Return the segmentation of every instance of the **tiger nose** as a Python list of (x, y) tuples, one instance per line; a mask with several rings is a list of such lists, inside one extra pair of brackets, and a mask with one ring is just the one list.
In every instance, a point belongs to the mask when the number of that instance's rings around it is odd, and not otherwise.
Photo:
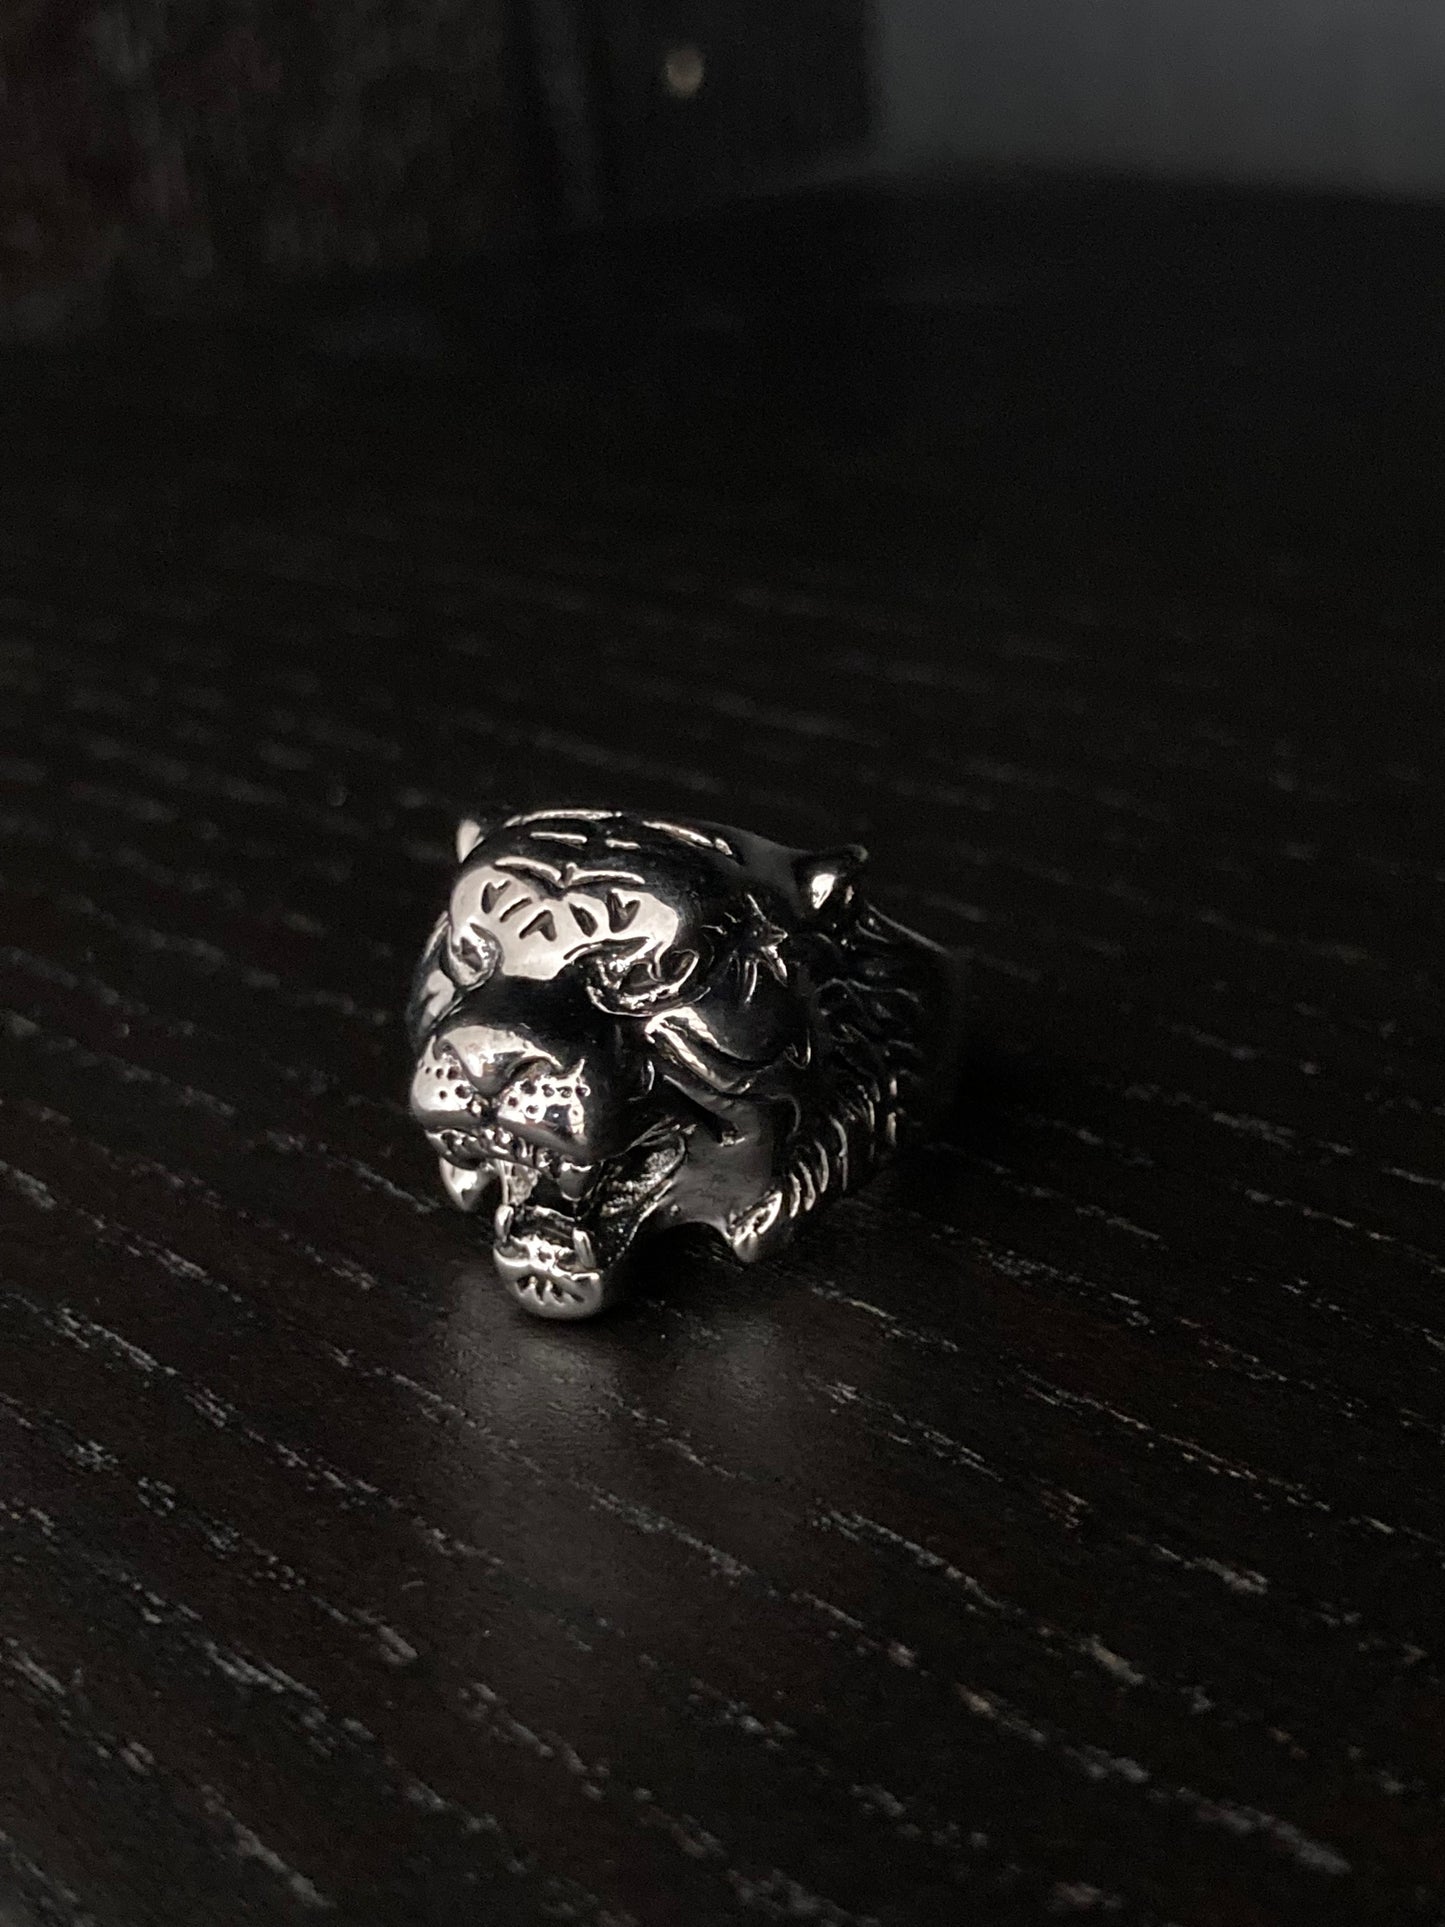
[(478, 1095), (490, 1101), (503, 1096), (508, 1088), (530, 1071), (543, 1068), (558, 1070), (558, 1060), (535, 1040), (518, 1030), (475, 1024), (459, 1027), (448, 1033), (445, 1042), (460, 1064)]

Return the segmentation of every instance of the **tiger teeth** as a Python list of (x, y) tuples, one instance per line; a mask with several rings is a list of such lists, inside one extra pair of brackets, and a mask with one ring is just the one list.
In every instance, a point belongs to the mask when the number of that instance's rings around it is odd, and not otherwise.
[(553, 1179), (568, 1203), (578, 1204), (592, 1192), (606, 1168), (605, 1163), (574, 1162), (558, 1150), (515, 1135), (496, 1124), (485, 1124), (471, 1131), (445, 1127), (427, 1134), (441, 1159), (453, 1166), (470, 1169), (480, 1162), (490, 1167), (499, 1177), (511, 1176), (519, 1186), (525, 1181), (528, 1189), (542, 1176)]
[(460, 1166), (443, 1157), (440, 1161), (440, 1173), (444, 1186), (454, 1202), (463, 1210), (472, 1210), (479, 1200), (486, 1186), (488, 1175), (484, 1167)]
[[(486, 1151), (493, 1157), (534, 1169), (539, 1172), (557, 1177), (564, 1189), (579, 1182), (575, 1174), (581, 1172), (583, 1185), (590, 1176), (590, 1167), (572, 1165), (552, 1149), (515, 1136), (496, 1126), (487, 1126), (477, 1133), (477, 1139)], [(568, 1196), (581, 1194), (568, 1189)]]

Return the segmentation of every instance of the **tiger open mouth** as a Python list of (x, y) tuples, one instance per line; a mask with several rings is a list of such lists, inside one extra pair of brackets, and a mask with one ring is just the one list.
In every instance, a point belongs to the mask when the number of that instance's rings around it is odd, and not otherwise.
[(427, 1135), (440, 1156), (463, 1171), (476, 1171), (481, 1182), (469, 1209), (488, 1197), (493, 1213), (493, 1256), (498, 1272), (514, 1296), (531, 1311), (558, 1318), (588, 1317), (607, 1301), (615, 1273), (647, 1218), (659, 1208), (672, 1180), (686, 1159), (692, 1123), (666, 1120), (649, 1127), (624, 1152), (593, 1162), (575, 1162), (548, 1147), (493, 1125), (432, 1130)]

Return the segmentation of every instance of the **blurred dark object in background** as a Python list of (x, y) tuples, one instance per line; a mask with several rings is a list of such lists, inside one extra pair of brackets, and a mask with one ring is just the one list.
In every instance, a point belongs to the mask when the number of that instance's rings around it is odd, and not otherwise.
[(473, 249), (501, 220), (517, 189), (503, 101), (504, 15), (500, 0), (422, 0), (422, 4), (293, 6), (282, 0), (176, 8), (160, 0), (110, 0), (110, 4), (11, 0), (0, 16), (6, 98), (0, 137), (0, 313), (12, 330), (31, 331), (101, 318), (117, 298), (167, 307), (201, 284), (229, 294), (263, 279), (401, 263)]
[(611, 213), (674, 212), (784, 179), (828, 156), (860, 147), (869, 129), (869, 43), (867, 0), (659, 0), (629, 5), (610, 0), (528, 0), (520, 15), (524, 37), (519, 69), (538, 129), (536, 191), (544, 214), (580, 221)]
[(588, 221), (620, 210), (671, 208), (754, 184), (863, 134), (867, 114), (862, 0), (734, 0), (729, 6), (628, 5), (609, 0), (351, 0), (309, 9), (280, 0), (218, 0), (187, 10), (156, 0), (2, 0), (0, 25), (0, 332), (31, 334), (102, 322), (118, 309), (169, 310), (197, 299), (230, 301), (273, 283), (464, 260), (495, 239), (555, 221)]

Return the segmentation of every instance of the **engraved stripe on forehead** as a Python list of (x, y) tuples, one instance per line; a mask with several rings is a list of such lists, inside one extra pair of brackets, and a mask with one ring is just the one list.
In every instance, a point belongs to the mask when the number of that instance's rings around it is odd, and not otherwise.
[(634, 870), (606, 864), (579, 864), (569, 859), (564, 865), (558, 865), (545, 858), (517, 853), (505, 853), (491, 859), (489, 867), (516, 878), (540, 881), (552, 890), (565, 890), (598, 882), (619, 883), (646, 889), (646, 878)]
[[(629, 820), (626, 812), (616, 810), (565, 807), (519, 813), (505, 820), (508, 827), (526, 827), (533, 838), (576, 843), (586, 840), (586, 833), (567, 829), (568, 824), (598, 826), (609, 823), (626, 824)], [(695, 848), (714, 851), (736, 861), (741, 860), (735, 846), (722, 835), (669, 819), (630, 818), (639, 827)], [(603, 840), (612, 847), (637, 848), (635, 841), (607, 834)]]
[(639, 819), (641, 826), (683, 842), (693, 847), (712, 850), (738, 861), (736, 850), (728, 841), (720, 836), (707, 833), (691, 826), (662, 819)]
[(542, 809), (510, 816), (506, 820), (506, 827), (522, 826), (540, 823), (555, 823), (564, 824), (570, 822), (596, 823), (617, 820), (622, 813), (615, 810), (565, 807), (561, 808)]
[(547, 981), (557, 978), (579, 958), (600, 949), (616, 960), (666, 954), (677, 941), (682, 909), (649, 889), (643, 879), (610, 865), (586, 866), (573, 863), (571, 853), (561, 866), (509, 852), (490, 863), (464, 867), (453, 888), (449, 920), (457, 941), (488, 940), (497, 945), (497, 975)]
[(557, 886), (562, 882), (562, 869), (545, 858), (514, 853), (506, 853), (491, 859), (491, 867), (516, 875), (533, 877)]

